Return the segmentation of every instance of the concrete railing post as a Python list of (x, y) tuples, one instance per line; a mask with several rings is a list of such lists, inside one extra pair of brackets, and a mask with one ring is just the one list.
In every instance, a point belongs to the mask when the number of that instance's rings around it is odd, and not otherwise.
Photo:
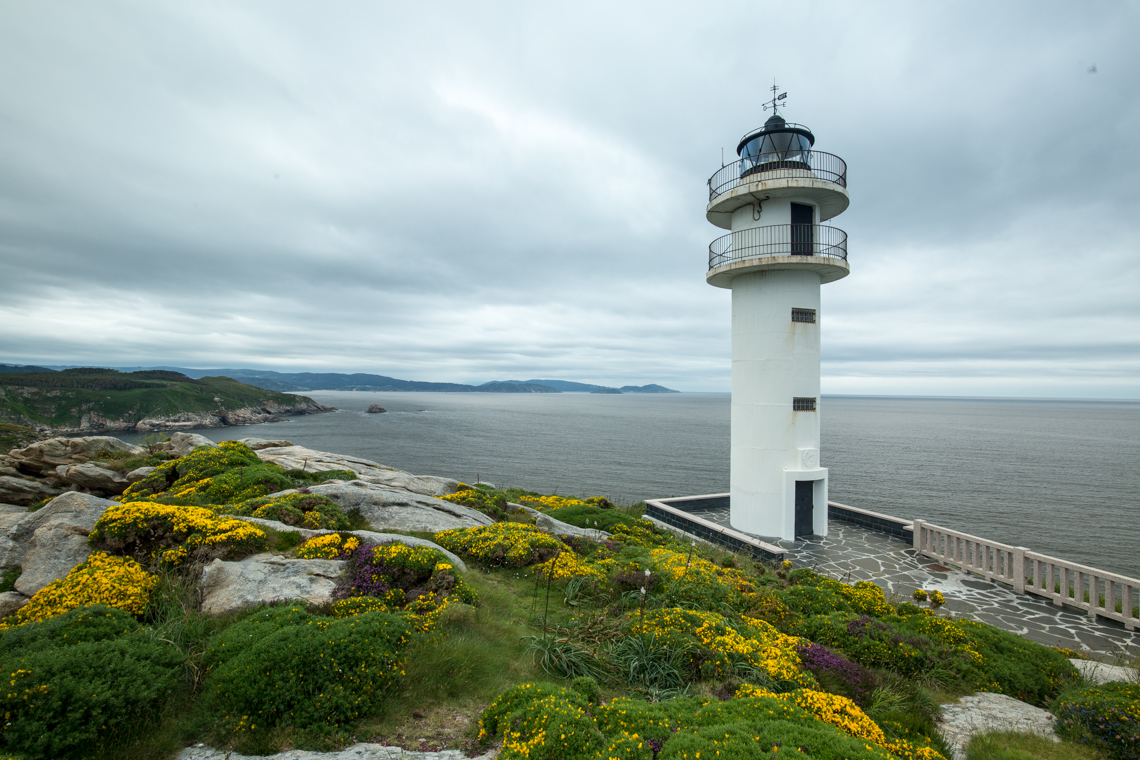
[(1025, 567), (1026, 553), (1031, 550), (1025, 547), (1016, 547), (1012, 554), (1012, 575), (1013, 590), (1017, 593), (1025, 593), (1025, 586), (1026, 576)]
[(913, 520), (913, 547), (917, 552), (921, 553), (923, 549), (923, 543), (922, 534), (924, 521), (917, 519)]

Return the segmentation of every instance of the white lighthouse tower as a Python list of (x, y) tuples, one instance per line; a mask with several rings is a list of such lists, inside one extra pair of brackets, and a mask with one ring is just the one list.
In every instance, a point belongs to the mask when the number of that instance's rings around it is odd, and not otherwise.
[(773, 111), (763, 127), (742, 137), (737, 149), (740, 159), (724, 167), (709, 180), (708, 221), (731, 232), (710, 244), (707, 283), (732, 290), (732, 370), (730, 522), (734, 529), (755, 535), (789, 539), (808, 534), (827, 535), (828, 470), (820, 466), (820, 286), (848, 275), (846, 233), (825, 223), (849, 207), (845, 164), (839, 157), (814, 150), (815, 137), (806, 127), (786, 122), (776, 111), (786, 96), (773, 87), (773, 100), (764, 107)]

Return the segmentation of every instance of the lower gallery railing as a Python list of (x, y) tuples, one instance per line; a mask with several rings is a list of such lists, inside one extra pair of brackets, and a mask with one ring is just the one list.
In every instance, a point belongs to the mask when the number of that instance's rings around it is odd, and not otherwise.
[(1094, 619), (1098, 616), (1123, 623), (1127, 630), (1136, 630), (1140, 623), (1140, 580), (1110, 573), (1034, 552), (1024, 547), (1016, 547), (995, 542), (927, 523), (921, 520), (913, 520), (913, 547), (919, 554), (934, 558), (944, 565), (949, 565), (1012, 585), (1015, 592), (1033, 594), (1051, 599), (1056, 606), (1069, 605), (1085, 610)]

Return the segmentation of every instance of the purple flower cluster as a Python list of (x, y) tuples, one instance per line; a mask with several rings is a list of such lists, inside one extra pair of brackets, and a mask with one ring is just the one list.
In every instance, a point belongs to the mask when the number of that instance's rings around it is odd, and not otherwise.
[(614, 582), (618, 584), (621, 588), (636, 590), (645, 587), (647, 591), (651, 591), (657, 582), (657, 576), (652, 574), (648, 576), (643, 572), (632, 572), (621, 573), (614, 575)]
[(870, 695), (874, 685), (874, 677), (868, 669), (841, 656), (814, 642), (809, 642), (805, 645), (797, 646), (796, 650), (805, 668), (818, 677), (829, 674), (844, 684), (856, 701), (861, 703)]
[(361, 545), (347, 555), (349, 585), (339, 588), (336, 594), (337, 599), (361, 595), (382, 596), (392, 588), (388, 582), (393, 570), (382, 561), (377, 561), (372, 551), (380, 544), (370, 543)]

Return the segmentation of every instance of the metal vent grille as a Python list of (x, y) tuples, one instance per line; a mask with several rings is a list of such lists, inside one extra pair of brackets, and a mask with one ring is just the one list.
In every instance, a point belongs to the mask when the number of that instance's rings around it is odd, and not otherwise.
[(810, 323), (814, 324), (816, 321), (816, 309), (791, 308), (791, 321), (801, 323)]
[(813, 397), (793, 397), (793, 411), (808, 411), (812, 412), (816, 411), (816, 403), (817, 399)]

